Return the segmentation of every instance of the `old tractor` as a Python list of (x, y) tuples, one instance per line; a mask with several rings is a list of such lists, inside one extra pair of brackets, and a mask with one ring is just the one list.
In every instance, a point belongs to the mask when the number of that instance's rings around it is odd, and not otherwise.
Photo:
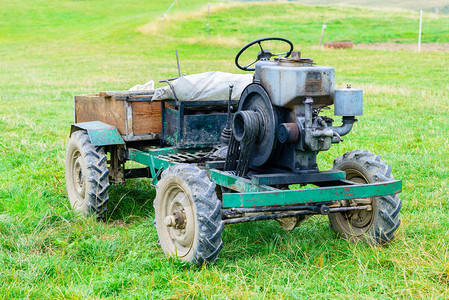
[[(351, 240), (361, 240), (373, 245), (382, 245), (391, 241), (400, 223), (399, 212), (402, 204), (397, 194), (402, 191), (402, 181), (393, 179), (392, 168), (381, 160), (380, 156), (361, 150), (350, 151), (335, 159), (332, 170), (318, 170), (317, 154), (343, 141), (342, 137), (350, 132), (358, 116), (362, 115), (362, 90), (349, 87), (338, 89), (334, 87), (334, 68), (316, 65), (312, 59), (302, 58), (299, 52), (293, 51), (293, 45), (288, 39), (273, 37), (256, 40), (241, 49), (235, 59), (237, 67), (245, 71), (255, 71), (249, 82), (241, 91), (236, 91), (234, 83), (226, 83), (228, 96), (217, 99), (181, 99), (175, 83), (182, 77), (165, 80), (172, 93), (170, 99), (154, 100), (154, 91), (128, 92), (103, 92), (75, 97), (75, 118), (67, 148), (66, 177), (68, 197), (73, 208), (87, 215), (95, 214), (100, 218), (107, 212), (109, 184), (123, 184), (128, 178), (147, 177), (156, 188), (156, 197), (154, 201), (154, 221), (162, 250), (169, 256), (175, 256), (185, 261), (200, 264), (214, 261), (223, 246), (222, 233), (226, 225), (247, 222), (274, 219), (286, 230), (292, 230), (310, 215), (328, 215), (332, 229), (345, 238)], [(251, 63), (242, 67), (240, 60), (242, 53), (257, 46), (257, 58)], [(288, 50), (275, 54), (262, 46), (266, 41), (285, 43)], [(332, 118), (324, 115), (325, 109), (333, 105), (335, 116), (342, 116), (342, 124), (336, 127)], [(143, 167), (129, 169), (124, 166), (127, 161), (139, 162)]]

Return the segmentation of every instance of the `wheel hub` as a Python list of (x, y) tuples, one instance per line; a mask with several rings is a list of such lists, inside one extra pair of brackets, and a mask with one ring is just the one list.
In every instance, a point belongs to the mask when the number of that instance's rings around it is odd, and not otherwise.
[(75, 162), (74, 170), (74, 174), (73, 179), (74, 177), (74, 182), (75, 188), (80, 195), (82, 191), (84, 184), (84, 175), (82, 171), (82, 167), (80, 161), (80, 157), (78, 157)]
[[(353, 227), (363, 228), (369, 224), (372, 218), (372, 211), (366, 210), (354, 210), (356, 211), (351, 211), (347, 213), (346, 212), (346, 217), (351, 223)], [(350, 206), (358, 206), (356, 198), (354, 202), (356, 204)]]
[[(372, 198), (366, 198), (362, 199), (358, 199), (348, 200), (343, 201), (342, 206), (350, 206), (354, 207), (359, 206), (367, 206), (371, 209), (363, 210), (356, 210), (339, 214), (348, 225), (349, 223), (353, 230), (354, 229), (360, 230), (360, 232), (365, 232), (369, 227), (373, 219), (373, 211), (372, 206), (374, 202)], [(346, 172), (348, 180), (361, 184), (367, 184), (369, 181), (361, 173), (356, 170), (352, 169), (348, 169)], [(351, 232), (351, 228), (347, 228), (349, 234)]]
[(184, 212), (182, 211), (177, 211), (173, 213), (173, 214), (166, 217), (165, 216), (164, 222), (167, 227), (173, 227), (177, 229), (184, 229), (186, 226), (186, 216)]
[(178, 256), (182, 257), (188, 254), (193, 245), (195, 233), (195, 223), (192, 204), (189, 198), (185, 192), (177, 186), (178, 187), (173, 187), (167, 191), (165, 200), (164, 201), (163, 215), (161, 221), (164, 233), (163, 235), (166, 243), (170, 246), (172, 252)]

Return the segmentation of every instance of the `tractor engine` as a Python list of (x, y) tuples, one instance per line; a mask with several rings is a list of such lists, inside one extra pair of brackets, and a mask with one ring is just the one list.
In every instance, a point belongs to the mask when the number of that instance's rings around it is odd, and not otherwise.
[[(318, 152), (328, 150), (333, 143), (339, 143), (344, 135), (348, 134), (356, 120), (355, 116), (362, 115), (363, 108), (362, 99), (362, 90), (353, 88), (335, 89), (334, 84), (334, 67), (315, 65), (312, 59), (301, 58), (299, 52), (293, 52), (290, 58), (281, 57), (271, 60), (261, 60), (256, 63), (254, 81), (244, 90), (240, 99), (238, 109), (232, 120), (233, 136), (229, 145), (227, 163), (228, 170), (236, 169), (239, 176), (246, 176), (248, 172), (281, 173), (305, 173), (318, 172), (316, 157)], [(334, 114), (342, 117), (342, 126), (333, 127), (333, 119), (320, 115), (321, 111), (334, 103)]]

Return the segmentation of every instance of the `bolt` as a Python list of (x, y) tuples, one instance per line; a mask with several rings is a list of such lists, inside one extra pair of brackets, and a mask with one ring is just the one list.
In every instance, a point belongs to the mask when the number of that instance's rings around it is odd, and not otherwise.
[(175, 216), (171, 215), (169, 216), (168, 216), (164, 218), (164, 222), (167, 227), (172, 227), (176, 225), (176, 220)]
[(330, 208), (329, 207), (325, 205), (321, 205), (319, 208), (321, 214), (324, 215), (328, 215), (330, 211)]

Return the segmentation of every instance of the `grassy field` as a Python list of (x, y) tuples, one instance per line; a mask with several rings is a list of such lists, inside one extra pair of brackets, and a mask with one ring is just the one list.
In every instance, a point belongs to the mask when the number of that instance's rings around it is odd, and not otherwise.
[(304, 4), (315, 5), (343, 5), (362, 6), (375, 7), (403, 9), (411, 10), (415, 10), (424, 9), (428, 11), (433, 12), (435, 7), (439, 7), (441, 13), (446, 13), (446, 8), (449, 4), (448, 0), (435, 0), (431, 1), (419, 0), (415, 0), (411, 1), (407, 0), (379, 0), (375, 1), (369, 0), (299, 0), (297, 1)]
[[(352, 39), (357, 43), (390, 42), (415, 43), (418, 16), (410, 13), (352, 8), (302, 6), (294, 3), (212, 5), (210, 39), (206, 35), (206, 1), (181, 0), (166, 19), (163, 34), (158, 20), (172, 1), (79, 1), (2, 1), (0, 17), (0, 298), (200, 298), (246, 299), (277, 298), (449, 298), (449, 83), (449, 52), (373, 51), (356, 49), (330, 50), (316, 48), (322, 23), (327, 21), (326, 40)], [(192, 267), (174, 259), (166, 259), (158, 245), (152, 203), (155, 193), (147, 180), (130, 180), (126, 187), (112, 187), (109, 222), (98, 222), (91, 218), (86, 219), (70, 210), (65, 189), (64, 171), (65, 149), (73, 116), (73, 95), (104, 90), (122, 90), (149, 80), (173, 77), (176, 73), (175, 49), (179, 50), (182, 71), (188, 74), (215, 70), (237, 72), (232, 60), (239, 48), (255, 38), (277, 35), (291, 39), (306, 57), (313, 57), (318, 64), (334, 66), (336, 70), (336, 87), (342, 87), (349, 83), (364, 90), (364, 114), (344, 143), (319, 156), (322, 170), (331, 167), (333, 158), (353, 149), (367, 149), (378, 154), (393, 167), (395, 177), (404, 181), (402, 221), (395, 241), (387, 247), (375, 248), (338, 239), (329, 229), (327, 217), (313, 217), (292, 232), (284, 232), (275, 221), (228, 226), (223, 233), (224, 247), (216, 264), (200, 268)], [(449, 42), (449, 18), (425, 14), (423, 42)]]

